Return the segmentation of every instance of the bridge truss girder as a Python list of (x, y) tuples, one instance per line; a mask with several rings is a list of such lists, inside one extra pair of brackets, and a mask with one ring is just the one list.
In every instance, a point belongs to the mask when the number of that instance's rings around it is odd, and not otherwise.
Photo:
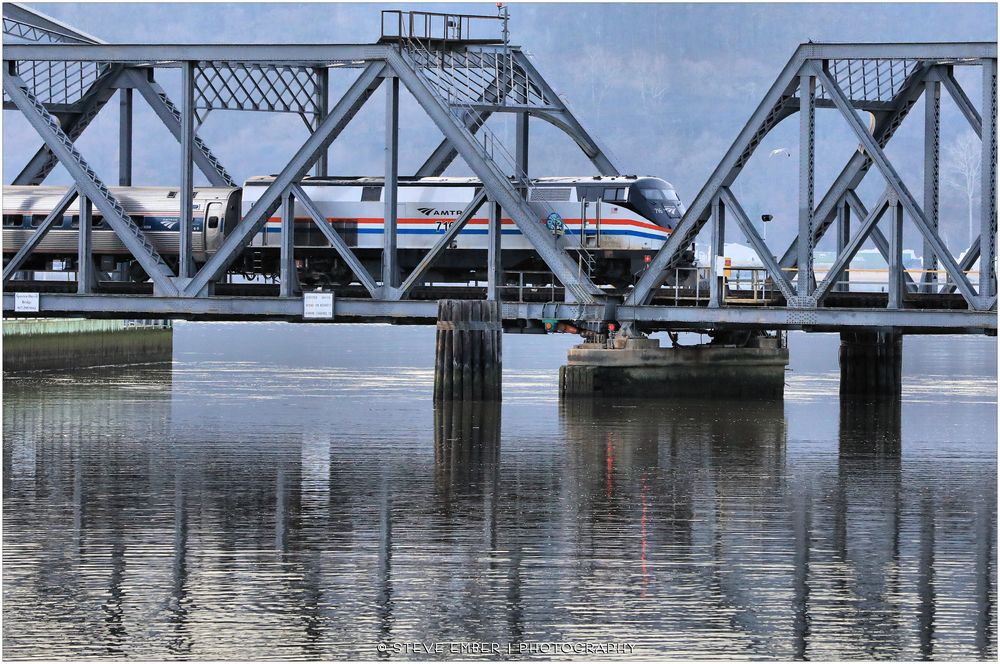
[[(39, 184), (55, 165), (53, 144), (69, 145), (68, 160), (82, 159), (71, 145), (117, 89), (123, 91), (121, 158), (131, 160), (131, 91), (137, 91), (181, 144), (180, 185), (181, 194), (180, 249), (177, 274), (169, 270), (151, 247), (130, 246), (136, 259), (155, 280), (157, 292), (209, 297), (215, 284), (282, 202), (297, 199), (301, 207), (317, 211), (299, 184), (311, 166), (325, 174), (327, 148), (375, 90), (387, 79), (390, 93), (402, 82), (447, 137), (422, 170), (442, 171), (458, 153), (482, 179), (486, 198), (502, 205), (566, 289), (567, 297), (586, 303), (604, 296), (580, 269), (564, 245), (538, 223), (537, 213), (526, 199), (526, 183), (526, 173), (509, 173), (493, 161), (494, 139), (477, 132), (490, 149), (479, 148), (475, 134), (493, 111), (518, 112), (519, 138), (517, 166), (527, 167), (527, 118), (532, 113), (564, 129), (604, 174), (618, 171), (519, 49), (505, 45), (501, 52), (489, 45), (456, 45), (431, 55), (406, 44), (299, 46), (259, 45), (179, 46), (121, 46), (83, 39), (72, 43), (11, 44), (4, 49), (5, 69), (13, 76), (8, 84), (32, 94), (40, 79), (14, 76), (27, 66), (99, 67), (103, 74), (64, 109), (76, 120), (62, 124), (60, 137), (47, 139), (17, 182)], [(212, 109), (297, 113), (310, 129), (310, 138), (282, 170), (280, 175), (205, 265), (195, 273), (191, 259), (191, 164), (195, 162), (215, 186), (235, 186), (232, 178), (195, 132)], [(438, 243), (410, 276), (400, 284), (395, 247), (395, 205), (386, 205), (385, 243), (381, 283), (372, 297), (391, 300), (404, 298), (447, 244)], [(332, 67), (363, 67), (363, 94), (353, 85), (339, 104), (328, 107), (328, 70)], [(182, 105), (178, 110), (153, 78), (159, 67), (182, 67)], [(369, 292), (374, 280), (344, 243), (331, 240), (331, 245)], [(5, 107), (18, 109), (27, 116), (41, 111), (36, 128), (48, 124), (54, 107), (35, 106), (8, 92)], [(491, 110), (471, 112), (465, 102), (451, 99), (451, 90), (440, 89), (461, 79), (461, 92), (478, 89), (477, 101), (489, 105)], [(76, 183), (85, 200), (87, 186), (108, 189), (83, 161), (67, 166), (75, 178), (82, 172), (90, 182)], [(399, 136), (398, 111), (390, 114), (386, 129), (387, 148), (395, 151)], [(398, 181), (394, 162), (386, 167), (386, 200), (394, 199)], [(483, 73), (492, 70), (495, 85), (479, 86), (469, 72)], [(283, 243), (282, 266), (294, 264), (292, 243)], [(416, 59), (428, 54), (443, 61), (434, 69)], [(120, 165), (121, 183), (131, 182), (130, 165)], [(127, 246), (136, 233), (122, 220)], [(329, 240), (336, 234), (331, 228), (320, 228)], [(486, 201), (464, 214), (464, 222)], [(44, 90), (50, 96), (62, 91)]]
[[(811, 261), (811, 248), (837, 220), (839, 260), (846, 268), (859, 241), (848, 232), (850, 212), (864, 220), (858, 232), (874, 241), (893, 269), (894, 293), (882, 319), (915, 329), (925, 311), (905, 311), (905, 288), (917, 288), (899, 261), (901, 209), (918, 226), (935, 263), (943, 264), (952, 282), (918, 284), (924, 291), (959, 289), (971, 311), (996, 308), (996, 282), (990, 269), (975, 290), (964, 274), (981, 253), (984, 266), (995, 262), (996, 190), (986, 179), (996, 173), (996, 44), (946, 44), (804, 45), (799, 48), (671, 236), (622, 305), (615, 305), (582, 271), (564, 239), (553, 238), (539, 221), (539, 206), (528, 201), (528, 118), (543, 119), (572, 137), (602, 175), (618, 175), (617, 168), (520, 49), (514, 46), (454, 41), (444, 45), (403, 38), (394, 43), (323, 45), (109, 45), (14, 5), (4, 5), (5, 31), (37, 43), (4, 45), (5, 108), (20, 109), (45, 142), (18, 179), (41, 183), (58, 158), (75, 179), (65, 199), (79, 196), (84, 207), (94, 203), (155, 283), (153, 298), (87, 294), (89, 304), (69, 305), (66, 296), (42, 296), (57, 311), (96, 312), (95, 298), (108, 303), (106, 311), (157, 313), (173, 306), (178, 316), (217, 311), (250, 315), (299, 308), (291, 228), (295, 205), (305, 210), (372, 299), (352, 301), (345, 311), (359, 311), (368, 301), (371, 313), (406, 319), (425, 304), (405, 300), (470, 218), (485, 206), (489, 212), (489, 297), (499, 297), (499, 207), (509, 216), (565, 289), (567, 304), (555, 304), (546, 317), (688, 324), (693, 312), (671, 314), (647, 305), (675, 258), (711, 219), (716, 254), (721, 251), (727, 211), (735, 219), (760, 255), (789, 308), (756, 318), (744, 311), (729, 313), (719, 293), (721, 277), (713, 260), (714, 313), (703, 315), (705, 325), (750, 324), (754, 320), (778, 327), (816, 324), (871, 325), (872, 317), (858, 312), (827, 313), (822, 305), (832, 282), (792, 284), (786, 270)], [(946, 89), (983, 140), (983, 187), (992, 193), (983, 213), (981, 238), (959, 262), (949, 255), (937, 232), (936, 193), (925, 187), (923, 209), (904, 186), (881, 150), (924, 91), (935, 85)], [(802, 150), (800, 237), (808, 238), (805, 250), (793, 245), (776, 261), (729, 188), (769, 130), (794, 113), (802, 112), (801, 133), (810, 147), (816, 108), (837, 108), (857, 132), (856, 108), (872, 111), (878, 119), (874, 135), (858, 133), (865, 150), (856, 153), (816, 208), (812, 199), (813, 149)], [(181, 249), (176, 275), (155, 251), (72, 144), (117, 90), (122, 94), (120, 182), (131, 183), (131, 94), (137, 90), (180, 143)], [(234, 185), (231, 176), (196, 133), (211, 111), (294, 112), (308, 126), (310, 135), (206, 264), (194, 272), (191, 254), (193, 166), (198, 166), (215, 186)], [(376, 90), (386, 84), (386, 229), (381, 275), (372, 275), (310, 199), (300, 183), (310, 169), (326, 174), (328, 148)], [(408, 276), (399, 274), (395, 230), (399, 135), (398, 94), (400, 84), (410, 92), (446, 137), (418, 170), (419, 175), (440, 174), (460, 155), (484, 185), (465, 211)], [(212, 290), (267, 220), (280, 208), (282, 221), (280, 306), (260, 297), (258, 305), (217, 300)], [(883, 203), (870, 216), (854, 190), (873, 163), (889, 182), (894, 212), (889, 238), (876, 226)], [(889, 94), (856, 90), (849, 62), (889, 62)], [(982, 117), (958, 85), (950, 68), (972, 62), (983, 66), (986, 93)], [(516, 153), (511, 157), (485, 124), (497, 111), (517, 114)], [(327, 97), (330, 68), (360, 69), (359, 77), (335, 105)], [(156, 71), (168, 67), (183, 69), (180, 109), (155, 82)], [(995, 313), (991, 323), (950, 324), (951, 328), (996, 329)], [(535, 314), (537, 307), (527, 304), (507, 309), (507, 315)], [(30, 247), (3, 271), (6, 284)], [(944, 329), (944, 319), (964, 312), (951, 312), (928, 324), (928, 329)], [(28, 244), (35, 247), (52, 224), (43, 224)], [(61, 79), (35, 75), (55, 68)], [(90, 245), (81, 233), (81, 262)]]
[[(940, 263), (949, 277), (949, 284), (915, 283), (902, 266), (900, 237), (886, 237), (873, 222), (864, 224), (864, 239), (870, 238), (890, 265), (890, 286), (900, 288), (899, 297), (890, 299), (892, 309), (905, 307), (905, 289), (929, 292), (960, 292), (971, 310), (987, 310), (996, 308), (996, 82), (996, 44), (984, 43), (952, 44), (805, 44), (799, 47), (705, 185), (688, 208), (669, 241), (660, 249), (624, 304), (632, 306), (648, 303), (682, 250), (690, 244), (706, 224), (713, 224), (713, 238), (721, 235), (716, 217), (737, 203), (730, 187), (764, 138), (779, 122), (796, 113), (800, 114), (799, 232), (776, 266), (764, 260), (775, 284), (782, 285), (780, 272), (809, 273), (810, 279), (796, 279), (797, 294), (786, 300), (788, 306), (807, 310), (820, 308), (831, 284), (818, 289), (811, 280), (814, 247), (836, 220), (845, 221), (845, 209), (854, 209), (862, 219), (872, 222), (854, 190), (873, 165), (886, 180), (891, 209), (900, 205), (925, 241), (925, 268)], [(912, 108), (937, 83), (950, 93), (974, 130), (982, 137), (981, 167), (984, 196), (980, 237), (959, 261), (947, 249), (938, 232), (937, 189), (939, 124), (932, 115), (926, 127), (925, 173), (930, 173), (922, 206), (907, 189), (883, 149)], [(851, 127), (862, 147), (854, 154), (816, 207), (813, 200), (815, 109), (835, 108)], [(984, 83), (982, 118), (956, 80), (952, 70), (956, 66), (981, 66)], [(842, 232), (835, 264), (839, 270), (847, 267), (855, 247)], [(857, 116), (857, 110), (871, 110), (878, 119), (871, 134)], [(979, 287), (974, 287), (965, 274), (981, 255)], [(757, 237), (749, 237), (760, 255), (771, 252)], [(892, 230), (899, 233), (899, 214), (893, 213)], [(715, 259), (710, 262), (713, 283), (717, 278)], [(877, 86), (877, 97), (867, 86)], [(808, 265), (799, 272), (801, 262)]]

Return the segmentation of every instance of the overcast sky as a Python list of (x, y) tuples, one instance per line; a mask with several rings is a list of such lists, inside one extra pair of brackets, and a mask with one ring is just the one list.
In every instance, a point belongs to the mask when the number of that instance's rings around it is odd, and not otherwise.
[[(511, 39), (532, 55), (535, 64), (592, 133), (608, 147), (625, 172), (656, 175), (673, 182), (684, 201), (692, 200), (799, 43), (807, 41), (997, 41), (996, 4), (511, 4)], [(282, 4), (34, 3), (30, 6), (110, 42), (242, 43), (375, 41), (379, 35), (379, 9), (394, 8), (494, 13), (495, 3), (470, 4), (400, 5), (294, 3)], [(307, 136), (297, 115), (222, 112), (212, 113), (200, 133), (237, 179), (277, 171)], [(768, 230), (771, 241), (791, 238), (796, 223), (798, 122), (794, 116), (771, 133), (734, 189), (752, 216), (765, 212), (776, 215)], [(331, 150), (331, 173), (378, 174), (382, 168), (382, 102), (377, 94)], [(161, 184), (178, 181), (177, 144), (140, 102), (136, 107), (135, 184)], [(573, 144), (550, 126), (532, 122), (531, 175), (591, 174), (594, 169)], [(818, 123), (817, 199), (857, 145), (835, 111), (820, 111)], [(79, 142), (83, 154), (111, 184), (117, 178), (117, 104), (105, 109)], [(401, 172), (413, 172), (441, 137), (413, 100), (403, 94)], [(923, 106), (919, 104), (889, 147), (890, 155), (919, 199), (921, 190)], [(39, 143), (22, 118), (9, 111), (4, 113), (3, 181), (10, 181)], [(967, 232), (965, 193), (946, 183), (942, 186), (944, 230), (951, 245), (964, 247)], [(943, 104), (943, 148), (956, 143), (969, 126), (947, 98)], [(978, 69), (959, 68), (958, 77), (977, 105), (981, 96)], [(870, 203), (884, 185), (871, 175), (862, 190)], [(502, 117), (494, 122), (496, 131), (511, 136), (512, 122)], [(333, 95), (348, 84), (350, 73), (332, 78)], [(161, 80), (168, 92), (175, 89), (176, 77), (166, 74)], [(776, 148), (786, 148), (791, 156), (767, 157)], [(48, 182), (67, 182), (65, 172), (56, 172)], [(908, 245), (916, 246), (916, 236), (908, 233)], [(462, 163), (449, 172), (465, 173)]]

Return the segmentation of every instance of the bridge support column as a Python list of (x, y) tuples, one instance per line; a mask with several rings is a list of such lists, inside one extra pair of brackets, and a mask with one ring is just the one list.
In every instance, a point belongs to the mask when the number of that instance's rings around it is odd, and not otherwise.
[(502, 337), (502, 327), (499, 302), (492, 301), (440, 300), (438, 311), (434, 395), (435, 402), (450, 401), (501, 401)]
[(567, 364), (560, 368), (560, 393), (562, 397), (742, 398), (765, 399), (783, 399), (785, 371), (788, 361), (788, 351), (776, 336), (755, 336), (743, 337), (741, 346), (726, 343), (661, 348), (658, 340), (646, 338), (616, 338), (614, 348), (602, 343), (582, 343), (569, 351)]
[(841, 374), (840, 393), (845, 396), (864, 396), (880, 398), (900, 398), (901, 391), (902, 334), (894, 329), (871, 332), (841, 332), (840, 361)]

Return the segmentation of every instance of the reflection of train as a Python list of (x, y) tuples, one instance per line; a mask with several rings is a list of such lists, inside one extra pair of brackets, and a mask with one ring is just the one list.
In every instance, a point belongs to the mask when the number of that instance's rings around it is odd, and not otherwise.
[[(647, 256), (661, 247), (684, 210), (671, 184), (658, 178), (621, 176), (617, 177), (562, 177), (533, 179), (528, 198), (543, 223), (569, 247), (584, 247), (594, 261), (593, 276), (604, 282), (628, 284), (643, 267)], [(400, 178), (398, 192), (398, 247), (400, 268), (408, 270), (415, 266), (474, 197), (481, 184), (474, 178)], [(383, 179), (362, 177), (306, 178), (301, 185), (323, 215), (374, 274), (379, 273), (384, 231)], [(243, 188), (197, 188), (194, 199), (193, 250), (195, 262), (205, 262), (273, 180), (269, 176), (249, 179)], [(168, 262), (175, 261), (178, 250), (179, 191), (170, 188), (138, 187), (110, 189)], [(3, 250), (6, 258), (16, 252), (66, 192), (62, 187), (5, 186), (3, 210)], [(349, 271), (304, 210), (297, 205), (294, 240), (301, 279), (306, 283), (345, 283), (350, 281)], [(432, 280), (462, 282), (483, 277), (487, 240), (487, 222), (485, 205), (457, 236), (450, 250), (428, 277)], [(75, 203), (37, 248), (24, 269), (67, 269), (75, 262), (78, 208)], [(276, 210), (232, 269), (249, 274), (275, 274), (278, 270), (281, 221)], [(545, 267), (511, 219), (502, 218), (503, 267), (509, 271), (545, 271)], [(108, 270), (128, 252), (94, 208), (94, 254)]]

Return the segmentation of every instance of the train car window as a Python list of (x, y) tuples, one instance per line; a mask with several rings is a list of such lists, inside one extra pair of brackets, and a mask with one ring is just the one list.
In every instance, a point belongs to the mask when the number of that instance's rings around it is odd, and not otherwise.
[(91, 228), (104, 228), (104, 221), (103, 216), (93, 216), (91, 220)]
[(374, 186), (365, 186), (362, 190), (362, 202), (376, 202), (380, 200), (382, 187)]
[(138, 227), (143, 228), (145, 219), (143, 215), (129, 215), (131, 219)]
[(614, 201), (618, 200), (617, 194), (618, 190), (614, 188), (605, 188), (603, 192), (603, 196), (602, 198), (606, 201)]
[(43, 223), (48, 215), (43, 214), (36, 214), (31, 216), (30, 226), (35, 229)]
[(79, 215), (72, 215), (70, 219), (70, 229), (79, 229)]
[(219, 217), (215, 215), (208, 217), (208, 225), (207, 223), (209, 229), (217, 229), (219, 225)]
[(663, 191), (659, 189), (651, 188), (641, 188), (640, 190), (642, 194), (647, 200), (652, 201), (665, 201), (666, 197)]
[(177, 197), (178, 193), (177, 191), (172, 191), (168, 192), (167, 197), (168, 199), (172, 199)]
[(23, 215), (19, 214), (3, 214), (3, 226), (10, 227), (21, 226), (23, 221)]

